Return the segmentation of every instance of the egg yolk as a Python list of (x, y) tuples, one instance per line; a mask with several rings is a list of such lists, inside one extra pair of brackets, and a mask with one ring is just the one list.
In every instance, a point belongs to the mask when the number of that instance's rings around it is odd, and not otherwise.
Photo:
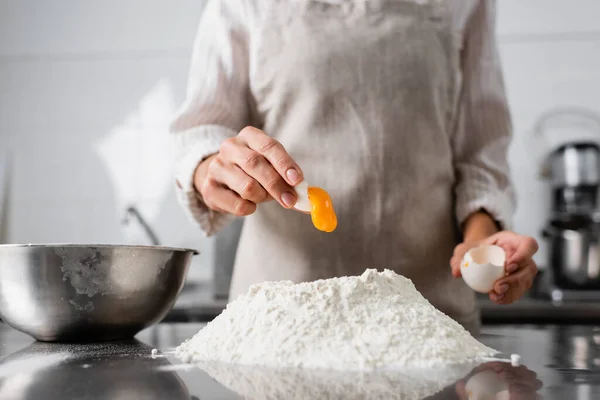
[(317, 187), (308, 187), (308, 199), (310, 202), (312, 207), (311, 214), (312, 221), (314, 225), (318, 230), (326, 232), (331, 232), (335, 230), (337, 226), (337, 217), (334, 210), (330, 196), (325, 190)]

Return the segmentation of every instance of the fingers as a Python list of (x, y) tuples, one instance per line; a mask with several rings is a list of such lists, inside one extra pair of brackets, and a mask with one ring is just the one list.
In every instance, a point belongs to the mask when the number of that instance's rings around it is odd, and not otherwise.
[(209, 167), (209, 172), (216, 181), (230, 189), (234, 192), (238, 194), (241, 198), (257, 204), (268, 200), (269, 195), (265, 189), (254, 179), (248, 175), (236, 165), (226, 165), (219, 157), (213, 161)]
[(507, 265), (517, 264), (533, 256), (538, 251), (538, 243), (534, 238), (517, 234), (509, 231), (502, 231), (490, 236), (485, 242), (488, 244), (498, 245), (504, 249), (507, 255)]
[(537, 265), (531, 260), (515, 272), (500, 279), (494, 284), (494, 290), (489, 294), (490, 300), (498, 304), (510, 304), (517, 300), (527, 291), (532, 287), (534, 277), (537, 273)]
[[(537, 267), (532, 257), (538, 251), (538, 245), (535, 239), (507, 231), (503, 231), (490, 236), (482, 242), (486, 244), (497, 245), (503, 248), (507, 256), (506, 267), (506, 276), (495, 283), (494, 288), (489, 294), (490, 300), (498, 304), (509, 304), (519, 299), (526, 291), (530, 289), (533, 283), (533, 279), (537, 273)], [(464, 243), (455, 248), (454, 254), (450, 262), (452, 269), (452, 274), (455, 278), (461, 276), (460, 269), (461, 263), (465, 253), (468, 249)]]
[(249, 127), (244, 129), (235, 137), (226, 140), (222, 143), (219, 153), (202, 163), (197, 169), (198, 180), (195, 176), (195, 185), (202, 195), (205, 202), (211, 209), (230, 213), (236, 215), (247, 215), (253, 213), (256, 208), (256, 204), (275, 199), (285, 208), (293, 208), (297, 200), (296, 193), (292, 186), (302, 181), (302, 171), (279, 142), (267, 135), (259, 129)]
[(521, 271), (518, 273), (510, 276), (510, 281), (506, 277), (499, 280), (495, 283), (493, 291), (489, 293), (490, 300), (498, 304), (510, 304), (516, 300), (515, 292), (525, 292), (520, 289), (521, 284), (519, 280), (523, 278), (524, 273), (525, 272)]
[(458, 278), (462, 276), (460, 268), (460, 266), (462, 262), (462, 257), (460, 257), (456, 255), (455, 255), (451, 258), (450, 263), (453, 277)]
[(491, 370), (496, 373), (498, 374), (504, 371), (508, 368), (515, 368), (503, 361), (492, 361), (484, 364), (480, 365), (481, 370)]
[(533, 279), (537, 273), (537, 267), (532, 258), (539, 248), (536, 240), (530, 237), (519, 235), (513, 232), (503, 231), (489, 237), (486, 241), (490, 244), (494, 244), (502, 247), (505, 251), (507, 256), (506, 263), (506, 276), (495, 283), (493, 291), (489, 293), (490, 300), (498, 304), (509, 304), (519, 299), (526, 291), (530, 289), (533, 283)]
[(455, 247), (453, 255), (450, 261), (450, 265), (452, 270), (453, 277), (458, 278), (462, 276), (461, 271), (461, 266), (464, 257), (467, 251), (473, 246), (465, 243), (461, 243)]
[(521, 262), (534, 256), (538, 249), (538, 244), (536, 240), (530, 237), (521, 236), (519, 242), (514, 252), (507, 261), (507, 265), (513, 264), (517, 264)]
[(257, 181), (271, 197), (275, 199), (285, 208), (292, 208), (296, 202), (296, 195), (293, 189), (284, 178), (280, 175), (266, 158), (258, 152), (240, 143), (236, 138), (232, 138), (225, 141), (222, 145), (220, 151), (225, 161), (236, 165), (250, 177)]
[(468, 400), (469, 398), (466, 388), (466, 383), (463, 380), (459, 381), (455, 384), (455, 388), (456, 396), (457, 394), (459, 400)]
[(209, 178), (204, 181), (200, 191), (207, 206), (213, 210), (227, 213), (238, 216), (246, 216), (252, 214), (256, 209), (256, 205), (250, 201), (243, 199), (230, 190), (222, 186), (214, 179)]
[(504, 294), (499, 294), (494, 291), (493, 291), (489, 293), (489, 297), (491, 301), (497, 304), (502, 304), (501, 302), (504, 296)]
[(252, 127), (247, 127), (240, 132), (239, 137), (248, 147), (263, 156), (273, 167), (277, 172), (290, 186), (294, 186), (302, 181), (302, 172), (299, 167), (281, 144), (276, 140), (270, 137), (260, 130)]

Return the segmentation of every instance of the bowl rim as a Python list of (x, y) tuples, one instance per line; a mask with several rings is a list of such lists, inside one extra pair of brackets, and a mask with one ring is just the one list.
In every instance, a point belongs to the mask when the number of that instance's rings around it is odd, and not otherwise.
[(86, 244), (64, 243), (30, 243), (28, 244), (0, 244), (0, 249), (7, 248), (59, 248), (57, 247), (66, 248), (116, 248), (139, 249), (160, 250), (182, 252), (191, 252), (195, 255), (200, 254), (200, 252), (194, 249), (164, 246), (144, 245), (120, 244)]

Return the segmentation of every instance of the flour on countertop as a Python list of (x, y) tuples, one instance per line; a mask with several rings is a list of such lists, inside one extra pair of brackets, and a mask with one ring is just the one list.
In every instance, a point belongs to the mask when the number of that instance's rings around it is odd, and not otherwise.
[(351, 369), (363, 370), (410, 367), (426, 368), (471, 362), (497, 354), (495, 350), (487, 347), (476, 340), (459, 324), (432, 306), (416, 289), (410, 280), (388, 270), (380, 273), (370, 268), (358, 277), (342, 277), (297, 284), (288, 281), (266, 282), (252, 286), (248, 292), (229, 304), (223, 312), (192, 338), (181, 344), (175, 351), (178, 356), (188, 362), (213, 361), (272, 367), (300, 367), (344, 370)]

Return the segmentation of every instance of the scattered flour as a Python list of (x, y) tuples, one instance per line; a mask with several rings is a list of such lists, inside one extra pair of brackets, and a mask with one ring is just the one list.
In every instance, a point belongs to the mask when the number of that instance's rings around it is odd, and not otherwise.
[(297, 284), (288, 281), (263, 283), (252, 286), (248, 292), (229, 304), (223, 312), (192, 338), (181, 344), (175, 352), (185, 362), (213, 361), (271, 367), (299, 367), (344, 370), (365, 370), (410, 367), (427, 368), (472, 362), (495, 355), (496, 351), (483, 345), (475, 339), (459, 324), (432, 306), (416, 289), (411, 281), (389, 270), (380, 273), (371, 268), (358, 277), (343, 277)]

